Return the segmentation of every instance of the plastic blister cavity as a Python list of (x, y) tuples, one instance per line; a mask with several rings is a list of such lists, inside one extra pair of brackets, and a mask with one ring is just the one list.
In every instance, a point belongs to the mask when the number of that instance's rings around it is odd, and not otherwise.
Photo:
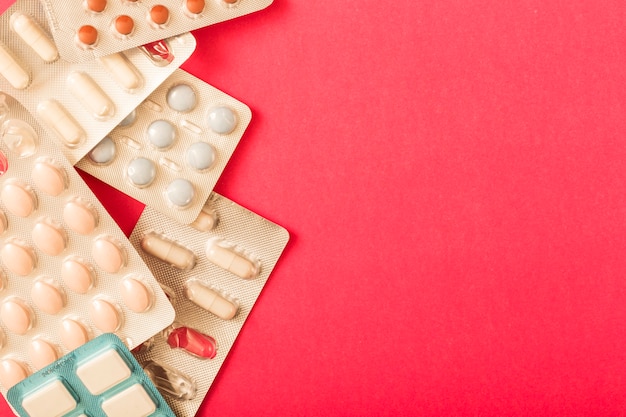
[[(74, 164), (88, 152), (134, 109), (177, 68), (189, 57), (195, 48), (195, 40), (191, 34), (182, 34), (160, 41), (160, 56), (167, 54), (169, 60), (155, 63), (154, 57), (145, 54), (145, 48), (133, 47), (86, 62), (72, 63), (58, 57), (57, 46), (53, 43), (43, 6), (40, 2), (19, 1), (12, 5), (0, 18), (0, 91), (5, 91), (21, 102), (54, 137), (68, 159)], [(90, 30), (90, 25), (83, 25), (76, 34), (87, 49), (98, 43), (97, 34)], [(81, 9), (72, 5), (70, 9)]]
[[(289, 237), (285, 229), (251, 212), (222, 196), (213, 192), (206, 202), (195, 225), (181, 225), (150, 207), (145, 208), (130, 238), (158, 280), (176, 310), (176, 322), (134, 352), (165, 396), (167, 401), (179, 417), (193, 417), (226, 357), (285, 246)], [(210, 261), (206, 253), (208, 241), (220, 244), (229, 243), (227, 247), (260, 265), (257, 278), (244, 279)], [(171, 254), (183, 248), (195, 257), (195, 265), (189, 269), (181, 269), (172, 265), (167, 256), (154, 256), (152, 246), (145, 250), (146, 237), (157, 239), (158, 254), (169, 254), (173, 241), (177, 245)], [(191, 383), (196, 385), (196, 394), (191, 399), (188, 393)], [(185, 259), (192, 255), (186, 255), (175, 259)]]

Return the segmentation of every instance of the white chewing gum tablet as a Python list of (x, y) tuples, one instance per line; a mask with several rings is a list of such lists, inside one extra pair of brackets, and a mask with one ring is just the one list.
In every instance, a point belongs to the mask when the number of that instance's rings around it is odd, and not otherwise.
[(210, 286), (200, 280), (192, 279), (185, 283), (184, 290), (186, 297), (195, 304), (211, 313), (224, 320), (230, 320), (235, 316), (239, 308), (239, 304), (226, 298)]
[(233, 248), (220, 245), (222, 239), (211, 239), (207, 242), (206, 251), (206, 255), (209, 261), (222, 268), (244, 279), (251, 279), (257, 277), (260, 271), (259, 266), (250, 260), (236, 252)]
[(113, 54), (104, 56), (99, 58), (99, 60), (102, 65), (109, 73), (116, 82), (124, 89), (129, 92), (136, 90), (142, 87), (143, 83), (143, 79), (136, 67), (129, 61), (125, 57), (122, 53), (115, 53)]
[(92, 395), (98, 395), (127, 379), (131, 374), (131, 370), (118, 352), (114, 349), (110, 349), (98, 355), (77, 367), (76, 374)]
[(105, 120), (111, 118), (115, 113), (115, 106), (113, 102), (110, 98), (94, 80), (87, 73), (76, 71), (72, 71), (67, 78), (67, 84), (70, 92), (83, 106), (91, 116), (98, 120)]
[(41, 102), (37, 107), (37, 113), (40, 118), (55, 134), (61, 141), (64, 146), (71, 148), (75, 148), (79, 146), (85, 141), (86, 133), (78, 123), (58, 101), (52, 99)]
[(30, 76), (26, 70), (17, 62), (13, 56), (4, 46), (0, 44), (0, 73), (15, 89), (22, 90), (28, 87), (31, 81)]
[(196, 259), (195, 255), (192, 251), (177, 243), (155, 232), (149, 232), (144, 235), (141, 242), (142, 249), (147, 253), (163, 261), (176, 268), (187, 271), (192, 269), (196, 263)]
[(137, 383), (107, 399), (102, 402), (101, 407), (107, 417), (145, 417), (153, 414), (156, 409), (156, 405), (141, 384)]
[(41, 27), (32, 17), (21, 12), (14, 12), (10, 18), (10, 23), (11, 27), (16, 33), (27, 45), (31, 47), (40, 58), (46, 62), (50, 63), (58, 59), (59, 54), (55, 44)]
[(62, 416), (76, 408), (77, 402), (60, 379), (56, 379), (42, 388), (35, 391), (25, 397), (21, 405), (30, 417), (58, 417)]

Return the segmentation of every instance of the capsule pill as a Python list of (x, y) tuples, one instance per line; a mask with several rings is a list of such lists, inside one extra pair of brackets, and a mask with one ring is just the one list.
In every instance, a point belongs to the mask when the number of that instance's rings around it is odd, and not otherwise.
[(149, 232), (144, 235), (141, 242), (142, 249), (147, 253), (178, 269), (187, 271), (192, 269), (196, 263), (196, 257), (193, 252), (181, 245), (155, 232)]
[(104, 120), (112, 117), (115, 113), (115, 106), (113, 102), (110, 98), (94, 80), (85, 72), (74, 71), (68, 75), (67, 80), (68, 89), (73, 96), (77, 98), (82, 105), (93, 118), (100, 120)]
[(30, 76), (28, 73), (5, 47), (0, 44), (0, 73), (15, 89), (22, 90), (28, 87), (31, 81)]
[(52, 62), (58, 59), (59, 54), (55, 44), (37, 22), (30, 16), (20, 12), (17, 12), (10, 16), (10, 23), (11, 27), (16, 33), (28, 46), (32, 48), (39, 57), (46, 62)]
[(258, 262), (254, 262), (238, 253), (234, 248), (223, 245), (221, 245), (221, 239), (214, 239), (216, 238), (208, 240), (206, 248), (206, 255), (209, 261), (222, 268), (244, 279), (251, 279), (257, 277), (260, 271), (260, 266)]

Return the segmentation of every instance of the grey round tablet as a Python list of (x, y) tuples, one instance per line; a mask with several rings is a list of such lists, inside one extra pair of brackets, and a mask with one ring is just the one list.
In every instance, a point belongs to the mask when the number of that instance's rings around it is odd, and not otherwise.
[(213, 107), (209, 112), (207, 116), (209, 128), (216, 133), (221, 134), (229, 134), (237, 127), (237, 116), (231, 108), (225, 106)]
[(171, 203), (176, 206), (183, 208), (189, 205), (193, 200), (194, 194), (195, 194), (193, 185), (188, 181), (184, 179), (179, 178), (171, 182), (167, 187), (166, 192), (166, 196)]
[(88, 156), (91, 161), (96, 164), (100, 165), (104, 165), (108, 164), (112, 162), (115, 156), (116, 151), (116, 147), (115, 143), (112, 139), (108, 136), (103, 139), (89, 152)]
[(118, 125), (120, 127), (126, 127), (131, 125), (135, 122), (136, 118), (136, 110), (133, 110), (130, 114), (123, 119)]
[(180, 112), (187, 112), (192, 110), (197, 105), (197, 98), (196, 93), (192, 87), (186, 84), (179, 84), (169, 89), (166, 96), (167, 104), (174, 110)]
[(135, 186), (141, 188), (149, 186), (153, 181), (156, 175), (156, 167), (154, 162), (149, 159), (140, 157), (133, 160), (128, 164), (126, 172), (128, 180)]
[(164, 120), (157, 120), (148, 125), (147, 135), (148, 141), (155, 147), (160, 150), (165, 150), (171, 147), (174, 143), (176, 139), (176, 129), (174, 125), (168, 121)]
[(213, 146), (205, 142), (195, 142), (186, 150), (186, 160), (189, 166), (196, 170), (201, 171), (208, 170), (214, 164), (216, 156)]

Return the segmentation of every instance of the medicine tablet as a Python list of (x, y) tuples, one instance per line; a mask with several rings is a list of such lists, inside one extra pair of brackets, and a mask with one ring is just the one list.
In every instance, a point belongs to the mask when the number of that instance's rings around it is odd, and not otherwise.
[(180, 208), (184, 208), (188, 206), (193, 200), (195, 193), (193, 185), (187, 180), (178, 178), (171, 182), (167, 187), (165, 193), (168, 200), (171, 204)]
[(5, 212), (0, 211), (0, 234), (2, 234), (6, 231), (8, 226), (8, 222), (5, 214), (3, 213)]
[(60, 254), (65, 250), (67, 243), (67, 235), (60, 225), (50, 219), (44, 219), (36, 223), (31, 233), (33, 241), (38, 249), (44, 253), (51, 256), (56, 256)]
[(156, 405), (144, 388), (141, 384), (134, 384), (128, 388), (108, 398), (102, 402), (101, 406), (107, 417), (143, 417), (151, 415), (156, 409)]
[(159, 4), (152, 7), (149, 12), (149, 18), (154, 24), (159, 26), (168, 24), (169, 18), (169, 9), (163, 5)]
[(66, 300), (65, 295), (53, 279), (49, 278), (42, 278), (35, 281), (31, 290), (31, 298), (35, 306), (47, 314), (54, 315), (60, 312), (65, 306)]
[(123, 300), (127, 307), (131, 310), (138, 313), (142, 313), (150, 309), (154, 301), (154, 294), (146, 285), (142, 280), (130, 276), (121, 281), (120, 293)]
[(111, 348), (86, 361), (77, 367), (76, 374), (88, 390), (93, 395), (98, 395), (113, 387), (131, 376), (131, 370), (115, 348)]
[(189, 225), (196, 229), (204, 232), (212, 230), (216, 226), (218, 219), (217, 212), (209, 206), (205, 204), (202, 208), (196, 219)]
[(118, 127), (126, 127), (130, 126), (135, 123), (137, 113), (135, 108), (131, 113), (122, 120), (118, 125)]
[(32, 180), (37, 188), (47, 194), (53, 196), (59, 196), (67, 187), (68, 182), (67, 175), (64, 169), (53, 161), (48, 159), (44, 159), (36, 162), (31, 173)]
[(59, 353), (57, 348), (50, 342), (40, 338), (38, 338), (31, 341), (28, 348), (28, 354), (30, 361), (36, 369), (41, 369), (55, 361), (59, 358)]
[(10, 18), (10, 23), (11, 27), (22, 40), (43, 60), (49, 63), (58, 59), (59, 54), (55, 44), (49, 37), (39, 24), (35, 21), (33, 17), (20, 12), (14, 12)]
[(203, 0), (185, 0), (184, 5), (185, 5), (185, 9), (189, 14), (194, 15), (198, 15), (202, 13), (204, 9), (205, 5), (205, 1)]
[(237, 313), (239, 308), (239, 304), (233, 300), (229, 299), (213, 288), (209, 285), (197, 279), (191, 279), (186, 282), (184, 286), (184, 292), (186, 297), (196, 305), (224, 320), (231, 320)]
[[(25, 397), (21, 404), (24, 409), (28, 414), (29, 417), (58, 417), (63, 416), (67, 413), (75, 409), (77, 405), (75, 398), (68, 390), (61, 379), (56, 379), (44, 387), (37, 390)], [(78, 417), (86, 416), (84, 413)]]
[(37, 201), (35, 194), (29, 186), (21, 182), (15, 181), (5, 183), (5, 184), (0, 193), (0, 198), (9, 212), (14, 215), (23, 218), (27, 217), (35, 210)]
[(120, 15), (115, 18), (113, 23), (113, 27), (114, 31), (123, 36), (127, 36), (133, 33), (134, 27), (134, 23), (133, 19), (129, 16), (125, 15)]
[(91, 303), (89, 309), (89, 317), (94, 325), (103, 332), (115, 332), (121, 325), (121, 314), (118, 309), (112, 304), (102, 299), (94, 299)]
[(71, 148), (75, 148), (81, 145), (85, 140), (86, 134), (82, 128), (78, 123), (60, 103), (53, 99), (41, 102), (37, 107), (37, 113), (40, 118), (54, 133), (64, 146)]
[(21, 276), (26, 276), (30, 274), (35, 267), (36, 261), (34, 250), (24, 242), (14, 239), (5, 243), (0, 250), (0, 257), (4, 265), (12, 272)]
[(150, 144), (159, 150), (167, 150), (174, 144), (177, 134), (175, 126), (167, 120), (156, 120), (149, 125), (147, 131), (147, 138)]
[(90, 11), (97, 13), (103, 12), (105, 9), (107, 5), (107, 0), (86, 0), (85, 3), (86, 8)]
[(90, 337), (89, 331), (87, 329), (84, 325), (76, 320), (70, 318), (66, 318), (61, 322), (60, 337), (64, 346), (70, 351), (75, 349), (89, 341)]
[(78, 29), (76, 37), (79, 44), (85, 48), (92, 47), (97, 43), (99, 37), (98, 32), (96, 28), (90, 25), (84, 25)]
[(108, 165), (114, 160), (116, 152), (116, 147), (115, 142), (110, 138), (112, 137), (107, 136), (102, 140), (88, 153), (88, 157), (90, 161), (97, 165)]
[(180, 244), (171, 240), (160, 234), (154, 232), (150, 232), (145, 234), (141, 241), (141, 246), (143, 251), (157, 258), (178, 269), (186, 271), (190, 270), (196, 265), (196, 257), (193, 252)]
[(24, 379), (29, 376), (30, 372), (27, 369), (26, 365), (22, 362), (15, 359), (5, 358), (0, 361), (0, 382), (4, 388), (8, 390), (14, 385), (18, 383)]
[(97, 238), (94, 243), (92, 249), (92, 255), (94, 260), (99, 267), (105, 271), (111, 273), (117, 273), (126, 263), (126, 254), (121, 245), (113, 238), (104, 236)]
[(68, 201), (65, 205), (63, 211), (63, 218), (66, 225), (75, 232), (81, 235), (89, 235), (94, 231), (98, 224), (98, 215), (93, 205), (79, 198)]
[(187, 84), (178, 84), (169, 89), (166, 96), (166, 100), (169, 107), (176, 111), (183, 113), (188, 112), (194, 109), (197, 103), (197, 98), (195, 90)]
[(231, 108), (225, 106), (213, 107), (208, 113), (207, 118), (209, 128), (214, 132), (223, 135), (231, 133), (237, 127), (237, 117), (235, 113)]
[(109, 54), (98, 59), (101, 64), (109, 73), (118, 85), (119, 85), (127, 92), (131, 93), (143, 86), (143, 78), (138, 69), (121, 53)]
[(9, 119), (3, 123), (0, 135), (3, 141), (9, 150), (20, 158), (31, 156), (37, 151), (38, 143), (38, 135), (30, 124), (18, 119)]
[(216, 265), (244, 279), (251, 279), (257, 277), (260, 271), (260, 265), (237, 252), (234, 248), (224, 244), (222, 240), (218, 238), (213, 238), (208, 240), (206, 248), (206, 253), (207, 259)]
[(129, 182), (136, 187), (141, 188), (149, 186), (154, 180), (156, 176), (156, 165), (152, 160), (140, 157), (133, 160), (127, 165), (126, 174)]
[(205, 142), (196, 142), (189, 146), (186, 152), (186, 161), (190, 167), (198, 171), (206, 171), (212, 167), (216, 158), (216, 153), (213, 146)]
[(94, 276), (93, 268), (79, 258), (74, 257), (67, 259), (63, 262), (61, 270), (61, 277), (66, 286), (73, 291), (79, 294), (86, 294), (93, 286), (95, 281)]
[(34, 319), (34, 315), (31, 309), (25, 301), (16, 297), (12, 297), (5, 300), (0, 308), (0, 318), (8, 330), (16, 334), (23, 335), (27, 333), (32, 327)]
[(20, 64), (14, 57), (12, 53), (2, 45), (0, 43), (0, 73), (15, 89), (22, 90), (28, 87), (31, 81), (30, 75)]
[(78, 71), (72, 71), (67, 78), (67, 84), (69, 92), (76, 98), (90, 115), (97, 120), (105, 120), (111, 118), (115, 113), (115, 105), (111, 99), (93, 79), (93, 78), (84, 72)]

